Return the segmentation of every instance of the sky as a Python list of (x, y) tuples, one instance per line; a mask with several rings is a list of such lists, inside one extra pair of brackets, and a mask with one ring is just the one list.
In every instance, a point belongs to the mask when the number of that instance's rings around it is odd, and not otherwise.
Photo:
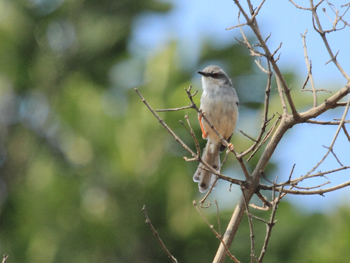
[[(186, 51), (186, 58), (195, 60), (200, 52), (200, 40), (208, 39), (218, 45), (225, 45), (236, 41), (234, 37), (241, 38), (240, 29), (226, 30), (225, 29), (238, 24), (237, 16), (238, 9), (232, 0), (194, 0), (190, 1), (182, 0), (173, 0), (173, 9), (168, 15), (157, 15), (153, 13), (146, 13), (136, 20), (134, 34), (132, 42), (142, 43), (142, 50), (146, 53), (157, 50), (161, 46), (165, 44), (171, 39), (177, 39)], [(313, 29), (310, 12), (295, 8), (288, 0), (268, 0), (261, 9), (258, 19), (262, 35), (266, 37), (271, 33), (268, 43), (271, 48), (277, 48), (282, 41), (281, 56), (279, 64), (282, 69), (292, 69), (306, 77), (306, 70), (301, 34), (308, 30), (306, 37), (309, 56), (313, 65), (313, 72), (316, 84), (333, 83), (346, 83), (339, 72), (332, 64), (325, 65), (329, 57), (319, 35)], [(344, 35), (350, 36), (350, 28), (332, 34), (329, 40), (335, 54), (340, 49), (338, 59), (346, 71), (350, 72), (350, 64), (346, 62), (350, 55), (348, 48), (348, 41), (344, 41)], [(320, 17), (325, 29), (330, 29), (333, 25), (321, 10)], [(325, 7), (328, 15), (333, 18), (335, 17), (329, 7)], [(251, 31), (245, 26), (244, 31), (247, 36), (251, 35)], [(350, 11), (344, 18), (350, 17)], [(242, 16), (240, 22), (244, 22)]]
[[(133, 34), (130, 43), (130, 51), (135, 54), (147, 56), (158, 51), (163, 46), (173, 39), (179, 41), (183, 66), (195, 64), (201, 49), (201, 40), (207, 39), (218, 46), (224, 46), (236, 42), (235, 38), (242, 39), (240, 29), (226, 30), (225, 29), (238, 24), (238, 9), (232, 0), (173, 0), (172, 3), (174, 7), (170, 13), (160, 15), (152, 13), (147, 13), (141, 16), (135, 21)], [(338, 89), (346, 85), (346, 80), (332, 63), (325, 64), (330, 58), (319, 34), (314, 31), (310, 12), (296, 8), (288, 0), (267, 0), (257, 18), (263, 38), (271, 34), (268, 44), (272, 50), (282, 44), (280, 51), (281, 55), (278, 64), (281, 69), (295, 72), (300, 77), (299, 82), (303, 83), (307, 75), (304, 53), (301, 35), (307, 31), (306, 40), (309, 58), (312, 62), (312, 70), (316, 88)], [(286, 136), (277, 149), (273, 157), (274, 161), (279, 163), (280, 167), (278, 171), (280, 181), (286, 180), (294, 163), (296, 162), (295, 177), (299, 177), (314, 167), (328, 150), (322, 146), (329, 146), (338, 126), (329, 127), (307, 124), (295, 127)], [(305, 211), (322, 212), (331, 211), (339, 205), (350, 204), (348, 196), (348, 188), (326, 195), (326, 197), (317, 196), (287, 197), (290, 201)], [(346, 72), (350, 74), (349, 52), (350, 28), (326, 35), (335, 54), (340, 49), (337, 59)], [(335, 146), (336, 152), (341, 161), (347, 166), (350, 162), (349, 141), (341, 134)], [(328, 5), (324, 5), (326, 13), (319, 9), (319, 14), (324, 30), (331, 29), (333, 25), (330, 19), (334, 19), (334, 14)], [(336, 173), (329, 178), (333, 184), (345, 182), (350, 178), (349, 171)], [(327, 161), (315, 171), (323, 171), (340, 167), (334, 157), (330, 156)], [(343, 112), (341, 108), (321, 117), (325, 121), (335, 117), (341, 118)], [(314, 179), (312, 185), (316, 185), (326, 182), (326, 179)], [(245, 33), (249, 38), (252, 34), (249, 28), (243, 27)], [(346, 1), (336, 1), (338, 9)], [(345, 20), (350, 21), (350, 11), (344, 16)], [(294, 1), (301, 5), (309, 1)], [(259, 5), (261, 1), (252, 1), (255, 6)], [(194, 81), (194, 85), (200, 85), (198, 78)], [(244, 22), (242, 15), (240, 22)], [(237, 129), (241, 129), (239, 122)]]

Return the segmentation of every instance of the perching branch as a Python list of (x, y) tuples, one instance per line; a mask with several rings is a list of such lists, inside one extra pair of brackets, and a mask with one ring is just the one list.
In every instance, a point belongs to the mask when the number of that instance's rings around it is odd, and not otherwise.
[[(213, 168), (203, 160), (202, 160), (200, 156), (198, 155), (187, 146), (175, 133), (157, 114), (154, 109), (150, 106), (146, 100), (138, 90), (139, 89), (135, 88), (135, 92), (139, 95), (142, 100), (142, 101), (156, 118), (159, 122), (174, 138), (179, 144), (191, 154), (194, 159), (195, 160), (199, 161), (203, 164), (205, 169), (206, 169), (217, 176), (221, 179), (225, 180), (233, 184), (242, 185), (246, 184), (245, 183), (244, 181), (229, 177), (219, 173), (218, 171)], [(203, 119), (207, 121), (212, 129), (216, 132), (219, 137), (221, 137), (223, 142), (226, 142), (226, 146), (228, 143), (217, 131), (204, 115), (203, 114)], [(195, 109), (199, 111), (197, 107), (194, 103), (192, 99), (193, 94), (190, 93), (191, 87), (191, 85), (188, 90), (186, 90), (187, 93)], [(245, 166), (242, 160), (241, 162), (241, 166), (245, 168)]]

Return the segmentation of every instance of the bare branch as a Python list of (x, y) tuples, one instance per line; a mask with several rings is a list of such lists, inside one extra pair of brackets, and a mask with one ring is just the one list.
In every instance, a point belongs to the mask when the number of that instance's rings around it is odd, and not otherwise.
[(296, 110), (294, 103), (290, 94), (290, 91), (287, 84), (280, 71), (278, 65), (277, 67), (276, 61), (270, 51), (263, 39), (257, 26), (254, 25), (257, 23), (254, 23), (255, 19), (251, 19), (240, 4), (238, 0), (234, 0), (235, 3), (245, 18), (247, 22), (247, 23), (251, 28), (258, 39), (265, 53), (265, 55), (271, 63), (274, 70), (276, 74), (276, 79), (278, 79), (281, 83), (281, 85), (286, 95), (287, 100), (292, 112), (293, 117), (297, 119), (299, 118), (299, 114)]
[(197, 204), (195, 200), (193, 200), (193, 204), (200, 215), (204, 221), (209, 227), (216, 236), (220, 241), (223, 246), (225, 247), (226, 251), (226, 252), (229, 256), (234, 262), (239, 263), (239, 262), (235, 257), (235, 256), (230, 253), (229, 249), (226, 245), (221, 236), (213, 227), (214, 226), (209, 224), (209, 223), (198, 207)]
[[(192, 104), (187, 106), (177, 108), (167, 109), (156, 109), (155, 112), (161, 112), (176, 111), (187, 109), (195, 108), (195, 105), (192, 100)], [(197, 90), (192, 94), (188, 94), (192, 97), (191, 98), (195, 96), (198, 92), (198, 90)]]
[(215, 180), (208, 191), (207, 192), (203, 198), (199, 201), (201, 209), (202, 208), (208, 208), (212, 205), (211, 204), (209, 201), (206, 206), (203, 205), (205, 201), (208, 197), (212, 191), (216, 184), (219, 178), (220, 177), (216, 176)]
[[(275, 220), (275, 216), (277, 211), (278, 205), (280, 201), (282, 198), (282, 191), (279, 191), (279, 194), (276, 201), (273, 206), (270, 218), (270, 221), (266, 224), (267, 228), (265, 239), (261, 252), (261, 253), (257, 262), (260, 263), (261, 263), (267, 250), (267, 246), (270, 238), (272, 229), (276, 222)], [(282, 189), (280, 190), (283, 190), (283, 186)]]
[[(262, 138), (262, 137), (265, 132), (267, 126), (271, 120), (275, 116), (273, 115), (269, 120), (268, 117), (268, 112), (270, 95), (271, 87), (271, 82), (272, 74), (270, 66), (270, 62), (269, 61), (267, 62), (268, 70), (263, 69), (263, 70), (267, 75), (268, 76), (267, 81), (265, 92), (264, 109), (263, 118), (262, 116), (263, 121), (261, 125), (260, 132), (257, 138), (253, 144), (246, 150), (240, 154), (239, 153), (239, 157), (242, 157), (255, 150), (259, 143)], [(260, 67), (258, 68), (262, 68), (260, 61), (256, 62), (256, 64)]]
[(334, 152), (334, 150), (333, 149), (329, 147), (323, 146), (325, 148), (329, 149), (330, 151), (333, 155), (339, 164), (340, 166), (344, 166), (340, 161)]
[(254, 61), (261, 71), (262, 71), (266, 74), (268, 75), (272, 75), (272, 72), (265, 69), (261, 64), (261, 60), (259, 59), (255, 60)]
[(311, 8), (307, 8), (299, 6), (300, 5), (295, 4), (293, 0), (289, 0), (295, 7), (303, 10), (309, 10), (310, 12)]
[(256, 142), (256, 140), (250, 136), (246, 134), (246, 133), (241, 130), (237, 130), (244, 135), (246, 137), (254, 142)]
[(5, 263), (9, 256), (10, 255), (3, 254), (3, 256), (2, 263)]
[(197, 151), (197, 156), (200, 156), (201, 154), (200, 147), (197, 139), (190, 123), (189, 119), (187, 115), (185, 115), (185, 118), (188, 124), (189, 128), (189, 129), (185, 126), (183, 122), (181, 120), (180, 122), (186, 129), (191, 135), (191, 136), (193, 139), (194, 140)]
[(335, 105), (335, 107), (342, 107), (346, 106), (347, 102), (337, 102)]
[(319, 188), (332, 182), (328, 181), (324, 183), (316, 186), (310, 187), (302, 187), (294, 185), (293, 188), (305, 190), (309, 190)]
[(350, 136), (345, 127), (345, 125), (342, 126), (345, 136), (346, 135), (347, 138), (350, 143)]
[(340, 122), (338, 126), (338, 128), (334, 136), (330, 146), (329, 146), (327, 151), (323, 158), (303, 177), (306, 177), (314, 171), (327, 157), (329, 153), (333, 151), (333, 147), (336, 140), (340, 131), (340, 130), (344, 124), (345, 118), (348, 112), (350, 103), (350, 95), (346, 106), (347, 107), (345, 107), (343, 115)]
[(229, 30), (234, 29), (240, 27), (242, 27), (248, 25), (247, 23), (242, 23), (244, 24), (241, 24), (227, 28), (224, 30)]
[[(340, 123), (340, 121), (319, 121), (311, 120), (307, 120), (306, 123), (314, 124), (327, 125), (339, 125)], [(346, 121), (343, 122), (345, 123), (350, 123), (350, 120)]]
[(305, 87), (304, 85), (301, 91), (304, 92), (317, 92), (315, 93), (320, 92), (332, 93), (333, 92), (325, 89), (318, 89), (312, 90), (308, 89), (304, 89)]
[[(245, 202), (242, 193), (242, 195), (232, 215), (229, 223), (227, 227), (221, 243), (213, 261), (213, 263), (215, 263), (224, 262), (227, 252), (227, 248), (231, 246), (234, 237), (238, 229), (240, 223), (244, 215), (245, 209)], [(252, 192), (248, 192), (246, 193), (250, 195), (246, 195), (246, 200), (250, 200), (253, 194)]]
[[(347, 26), (350, 26), (345, 20), (343, 20), (344, 15), (346, 14), (350, 7), (348, 4), (340, 6), (343, 7), (347, 6), (346, 10), (344, 11), (342, 15), (339, 15), (339, 11), (333, 4), (326, 0), (327, 3), (335, 15), (334, 21), (331, 20), (331, 19), (328, 15), (325, 8), (322, 9), (333, 25), (333, 28), (334, 29), (325, 31), (325, 32), (329, 32), (338, 31), (343, 29)], [(337, 26), (340, 21), (344, 22), (343, 23), (343, 27), (336, 29)]]
[(309, 79), (309, 75), (308, 74), (306, 79), (307, 80), (305, 80), (303, 85), (301, 89), (303, 91), (304, 91), (304, 87), (305, 88), (307, 84)]
[(190, 109), (193, 108), (193, 105), (189, 105), (189, 106), (180, 107), (178, 108), (162, 109), (156, 109), (155, 112), (163, 112), (174, 111), (178, 111), (186, 109)]
[(281, 42), (279, 46), (274, 52), (271, 56), (274, 57), (277, 52), (281, 49), (283, 43)]
[(215, 198), (214, 202), (215, 202), (217, 214), (218, 226), (220, 237), (221, 235), (221, 225), (219, 213), (219, 208), (217, 200)]
[(251, 255), (250, 253), (251, 259), (251, 263), (253, 263), (255, 260), (255, 241), (254, 237), (255, 238), (253, 226), (251, 215), (251, 212), (250, 214), (248, 203), (244, 195), (242, 187), (241, 186), (242, 194), (243, 198), (244, 196), (244, 200), (246, 212), (248, 219), (249, 227), (250, 231), (251, 249)]
[[(327, 174), (329, 174), (344, 170), (345, 170), (350, 168), (350, 166), (344, 166), (342, 167), (328, 171), (324, 172), (319, 172), (314, 174), (310, 174), (307, 178), (319, 177), (323, 177)], [(295, 179), (290, 182), (290, 185), (296, 185), (296, 184), (306, 178), (302, 177), (301, 177), (296, 179)]]
[(268, 139), (272, 134), (273, 131), (280, 120), (281, 118), (281, 116), (279, 116), (268, 132), (267, 132), (265, 136), (255, 149), (252, 153), (247, 160), (248, 163), (251, 159), (259, 149)]
[(276, 80), (279, 94), (281, 103), (282, 105), (283, 113), (284, 115), (288, 114), (287, 107), (283, 91), (282, 85), (280, 80), (277, 76), (276, 79)]
[[(236, 37), (235, 39), (241, 44), (250, 50), (251, 54), (251, 56), (254, 56), (261, 57), (265, 55), (260, 52), (254, 49), (253, 48), (250, 44), (241, 27), (239, 27), (240, 29), (241, 34), (243, 38), (243, 41), (239, 40)], [(241, 24), (239, 19), (240, 15), (238, 15), (238, 20), (239, 24)], [(249, 24), (248, 22), (247, 24)]]
[(350, 82), (333, 95), (324, 101), (323, 103), (316, 107), (314, 107), (302, 113), (300, 113), (300, 117), (301, 119), (297, 122), (305, 122), (310, 119), (315, 118), (323, 113), (329, 109), (333, 108), (337, 106), (339, 100), (340, 100), (348, 94), (349, 94), (350, 90)]
[(135, 88), (135, 92), (139, 95), (142, 100), (142, 101), (152, 113), (157, 119), (166, 129), (175, 139), (175, 141), (179, 142), (182, 146), (184, 148), (190, 153), (193, 157), (198, 158), (198, 156), (182, 141), (172, 130), (156, 113), (153, 109), (147, 102), (138, 90), (139, 89)]
[[(317, 14), (317, 8), (322, 1), (318, 4), (316, 6), (314, 5), (312, 0), (310, 0), (311, 11), (313, 16), (313, 22), (317, 22), (314, 25), (315, 30), (319, 33), (329, 54), (331, 58), (331, 60), (342, 74), (346, 79), (349, 83), (350, 82), (350, 78), (349, 76), (344, 70), (338, 62), (331, 49), (325, 34), (326, 32), (323, 30)], [(317, 24), (317, 28), (316, 26)]]
[(144, 213), (146, 219), (146, 223), (148, 224), (151, 229), (152, 232), (156, 237), (158, 241), (161, 245), (162, 248), (166, 253), (173, 263), (177, 263), (178, 262), (176, 258), (172, 255), (166, 247), (164, 243), (162, 241), (157, 231), (153, 226), (147, 214), (145, 204), (142, 209), (142, 210)]
[(308, 73), (308, 79), (310, 79), (310, 83), (312, 88), (313, 96), (313, 106), (316, 107), (317, 105), (317, 95), (315, 86), (312, 74), (312, 67), (311, 60), (309, 63), (309, 59), (307, 51), (306, 41), (306, 37), (307, 29), (304, 34), (305, 35), (301, 35), (302, 37), (303, 45), (304, 49), (304, 53), (305, 61), (307, 67)]
[[(253, 12), (251, 19), (252, 20), (256, 19), (255, 18), (258, 14), (261, 8), (265, 2), (267, 0), (263, 0), (260, 4), (255, 12)], [(257, 26), (257, 25), (258, 24), (254, 25)], [(249, 3), (250, 5), (250, 0)]]
[[(322, 195), (326, 193), (330, 192), (344, 188), (348, 186), (350, 186), (350, 181), (348, 181), (341, 184), (331, 187), (323, 189), (315, 190), (311, 191), (307, 191), (295, 190), (285, 189), (281, 190), (284, 193), (298, 195)], [(260, 185), (260, 189), (265, 190), (272, 190), (272, 186)], [(275, 191), (280, 191), (281, 188), (280, 187), (276, 187), (274, 190)]]

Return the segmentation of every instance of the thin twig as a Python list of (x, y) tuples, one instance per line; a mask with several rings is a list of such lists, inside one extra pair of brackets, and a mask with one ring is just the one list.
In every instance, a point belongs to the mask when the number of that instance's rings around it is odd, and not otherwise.
[(288, 113), (286, 101), (284, 95), (283, 89), (281, 81), (277, 75), (276, 77), (277, 89), (279, 94), (282, 107), (283, 111), (283, 115), (287, 115)]
[(255, 203), (250, 203), (252, 204), (249, 204), (249, 206), (257, 210), (263, 211), (267, 211), (271, 209), (272, 208), (266, 207), (268, 206), (263, 206), (261, 207), (257, 205), (253, 204)]
[(345, 125), (342, 126), (345, 136), (346, 135), (347, 138), (350, 143), (350, 136), (345, 127)]
[(293, 184), (293, 188), (304, 190), (309, 190), (319, 188), (327, 184), (331, 183), (332, 182), (328, 181), (324, 183), (316, 186), (310, 187), (302, 187), (294, 185)]
[(190, 106), (186, 106), (177, 108), (161, 109), (156, 109), (155, 112), (165, 112), (178, 111), (186, 109), (190, 109), (193, 108), (193, 105), (188, 105)]
[[(314, 124), (327, 125), (339, 125), (340, 123), (340, 121), (319, 121), (311, 120), (307, 120), (306, 123)], [(350, 123), (350, 120), (346, 120), (346, 121), (343, 122), (345, 123)]]
[[(265, 254), (267, 250), (267, 246), (269, 242), (271, 235), (272, 229), (276, 222), (275, 218), (279, 202), (281, 201), (282, 197), (282, 191), (279, 191), (279, 194), (276, 201), (273, 206), (270, 218), (270, 220), (267, 225), (266, 223), (267, 229), (265, 239), (261, 252), (259, 258), (257, 262), (260, 263), (262, 262)], [(280, 190), (283, 190), (283, 186), (282, 189)]]
[[(331, 174), (340, 171), (345, 170), (350, 168), (350, 166), (345, 166), (335, 169), (323, 172), (319, 172), (314, 174), (310, 174), (307, 178), (321, 177), (325, 177), (326, 174)], [(306, 179), (306, 178), (302, 176), (302, 177), (289, 181), (291, 182), (287, 182), (280, 184), (276, 185), (278, 186), (287, 185), (296, 185), (303, 180)]]
[(162, 248), (166, 253), (173, 263), (177, 263), (178, 262), (176, 258), (172, 255), (166, 247), (164, 243), (162, 241), (159, 235), (157, 229), (156, 231), (152, 224), (147, 214), (145, 204), (142, 209), (142, 210), (144, 213), (146, 219), (146, 223), (148, 224), (151, 229), (152, 232), (156, 237), (158, 241), (161, 245)]
[(255, 238), (253, 225), (250, 210), (249, 212), (249, 208), (248, 203), (244, 194), (244, 190), (241, 186), (242, 196), (243, 196), (246, 210), (246, 212), (248, 219), (249, 227), (250, 231), (251, 249), (251, 253), (250, 255), (251, 259), (251, 263), (253, 263), (255, 259)]
[(258, 197), (263, 203), (263, 207), (267, 207), (269, 209), (273, 208), (272, 207), (272, 205), (265, 196), (262, 195), (260, 191), (259, 190), (256, 194)]
[(184, 125), (182, 121), (180, 121), (181, 125), (182, 123), (183, 125), (190, 134), (193, 139), (194, 140), (197, 151), (197, 156), (200, 156), (201, 154), (200, 147), (197, 139), (190, 123), (188, 115), (185, 115), (185, 118), (187, 122), (189, 129)]
[(193, 157), (198, 157), (183, 141), (179, 138), (165, 122), (159, 117), (153, 109), (148, 103), (138, 90), (139, 89), (135, 88), (135, 92), (139, 95), (142, 100), (142, 101), (152, 113), (157, 119), (161, 124), (161, 125), (165, 127), (168, 132), (174, 137), (175, 141), (179, 142), (182, 146), (184, 148), (189, 152), (190, 152)]
[[(215, 186), (219, 178), (220, 177), (216, 176), (215, 181), (214, 181), (209, 189), (206, 193), (204, 197), (199, 201), (201, 209), (202, 208), (208, 208), (212, 205), (211, 204), (209, 201), (205, 206), (203, 205), (205, 201), (211, 193)], [(206, 170), (205, 167), (204, 170)]]
[[(296, 195), (322, 195), (326, 193), (330, 192), (344, 188), (348, 186), (350, 186), (350, 181), (348, 181), (341, 184), (339, 184), (335, 186), (323, 189), (314, 190), (310, 191), (294, 190), (286, 189), (282, 189), (279, 187), (277, 187), (273, 190), (275, 191), (279, 191), (281, 190), (284, 193)], [(263, 190), (272, 190), (272, 188), (271, 186), (261, 185), (258, 187)]]
[(344, 110), (343, 115), (339, 124), (336, 132), (334, 136), (330, 146), (329, 146), (327, 151), (326, 153), (320, 161), (303, 177), (308, 177), (308, 175), (312, 173), (322, 162), (326, 159), (328, 155), (333, 149), (333, 147), (340, 131), (342, 127), (344, 124), (345, 118), (348, 112), (350, 103), (350, 96), (349, 96), (347, 104)]
[(325, 89), (317, 89), (313, 90), (307, 89), (303, 89), (300, 91), (305, 92), (317, 92), (315, 93), (320, 92), (332, 93), (333, 92)]
[(270, 66), (270, 62), (268, 60), (267, 63), (268, 69), (266, 70), (261, 66), (260, 61), (256, 62), (260, 69), (261, 67), (265, 73), (266, 71), (267, 77), (268, 75), (267, 82), (265, 92), (264, 109), (263, 113), (264, 112), (262, 117), (263, 121), (260, 128), (260, 132), (258, 136), (254, 141), (255, 141), (249, 148), (240, 154), (239, 153), (239, 157), (243, 157), (248, 154), (252, 151), (256, 150), (256, 147), (260, 148), (259, 147), (259, 143), (262, 138), (262, 137), (265, 132), (266, 128), (269, 123), (274, 117), (274, 114), (269, 120), (268, 117), (268, 112), (270, 95), (271, 87), (271, 82), (272, 74)]
[(246, 133), (241, 130), (237, 130), (244, 135), (244, 136), (248, 138), (254, 142), (256, 142), (256, 140), (250, 136), (246, 134)]
[(5, 263), (9, 256), (10, 255), (3, 254), (3, 256), (2, 263)]
[(260, 31), (257, 26), (254, 26), (258, 23), (254, 23), (255, 19), (251, 19), (245, 11), (238, 0), (234, 0), (235, 3), (245, 18), (248, 24), (253, 31), (255, 35), (258, 39), (260, 44), (264, 51), (265, 55), (271, 63), (274, 70), (276, 74), (276, 78), (278, 79), (281, 84), (283, 90), (286, 95), (287, 100), (292, 112), (293, 118), (297, 120), (299, 119), (299, 115), (297, 111), (289, 90), (288, 86), (278, 66), (274, 57), (271, 53), (265, 42), (261, 35)]
[(248, 25), (247, 23), (242, 23), (244, 24), (241, 24), (227, 28), (224, 30), (229, 30), (234, 29), (240, 27), (242, 27)]
[[(330, 149), (331, 152), (339, 164), (340, 166), (344, 166), (340, 161), (339, 159), (335, 153), (333, 149)], [(330, 147), (323, 146), (323, 147), (328, 148)]]
[(296, 8), (304, 10), (309, 10), (309, 11), (312, 9), (308, 8), (302, 7), (294, 3), (293, 0), (289, 0)]
[(322, 27), (318, 16), (317, 13), (317, 9), (320, 3), (316, 5), (313, 4), (313, 0), (310, 0), (310, 3), (313, 21), (315, 30), (319, 33), (330, 56), (332, 61), (348, 82), (350, 82), (350, 77), (344, 70), (338, 62), (332, 51), (327, 39), (326, 36), (325, 32)]
[(221, 225), (219, 212), (219, 208), (217, 200), (215, 198), (214, 202), (215, 202), (217, 214), (218, 226), (220, 237), (221, 235)]
[[(303, 85), (301, 89), (302, 91), (306, 91), (303, 89), (305, 88), (307, 84), (309, 79), (309, 75), (308, 74), (306, 79), (307, 80), (305, 80)], [(311, 89), (311, 91), (312, 91), (312, 90)]]
[(224, 165), (228, 158), (230, 151), (228, 148), (226, 152), (225, 151), (225, 156), (221, 163), (220, 167), (220, 171), (223, 165)]
[(283, 183), (278, 184), (276, 183), (277, 179), (275, 181), (271, 181), (267, 179), (263, 171), (261, 171), (261, 174), (264, 178), (266, 180), (270, 183), (271, 183), (272, 193), (272, 200), (273, 201), (269, 202), (266, 197), (263, 196), (260, 192), (261, 191), (257, 191), (257, 195), (264, 204), (263, 208), (255, 205), (251, 205), (253, 208), (265, 211), (271, 209), (275, 204), (275, 203), (280, 201), (286, 194), (287, 193), (280, 194), (276, 199), (274, 196), (274, 189), (278, 186), (282, 186), (281, 190), (282, 189), (286, 186), (291, 184), (291, 178), (293, 174), (296, 164), (294, 164), (291, 170), (287, 181)]
[(310, 60), (309, 62), (309, 59), (307, 51), (306, 41), (306, 37), (307, 29), (304, 34), (305, 35), (301, 35), (303, 44), (304, 52), (304, 56), (306, 65), (308, 72), (308, 79), (310, 79), (310, 82), (313, 94), (313, 106), (316, 107), (317, 105), (317, 94), (314, 81), (313, 79), (312, 70), (312, 65)]
[(214, 229), (213, 225), (210, 225), (206, 218), (200, 210), (195, 200), (193, 200), (193, 204), (200, 215), (204, 221), (209, 227), (216, 236), (220, 241), (223, 246), (225, 247), (226, 251), (226, 252), (229, 256), (234, 262), (239, 263), (239, 262), (234, 255), (230, 252), (228, 247), (227, 247), (220, 234)]
[(264, 138), (260, 141), (258, 145), (252, 153), (247, 160), (248, 163), (260, 148), (268, 139), (272, 134), (272, 133), (274, 130), (279, 121), (280, 121), (281, 117), (280, 115), (275, 122), (266, 134)]

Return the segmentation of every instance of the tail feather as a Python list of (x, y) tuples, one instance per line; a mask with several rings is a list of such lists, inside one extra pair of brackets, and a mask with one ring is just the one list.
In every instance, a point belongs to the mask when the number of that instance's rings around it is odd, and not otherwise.
[[(204, 150), (203, 156), (202, 157), (203, 161), (210, 165), (212, 167), (217, 170), (219, 170), (220, 166), (220, 154), (219, 156), (221, 143), (216, 145), (217, 144), (214, 144), (209, 140)], [(207, 191), (208, 189), (213, 183), (215, 179), (215, 175), (206, 170), (204, 165), (200, 164), (193, 177), (193, 181), (198, 182), (199, 191), (203, 193)]]

